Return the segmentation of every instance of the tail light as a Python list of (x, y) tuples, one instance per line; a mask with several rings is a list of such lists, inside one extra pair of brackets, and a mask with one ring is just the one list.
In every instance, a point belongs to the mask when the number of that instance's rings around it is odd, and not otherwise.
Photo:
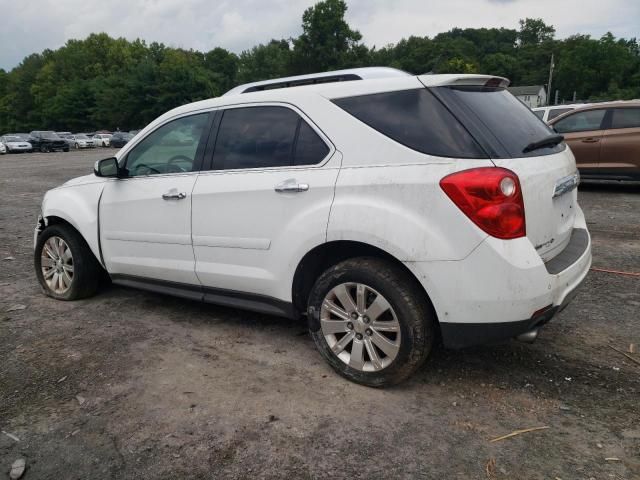
[(449, 197), (477, 226), (490, 235), (502, 239), (512, 239), (526, 236), (524, 206), (519, 179), (515, 173), (507, 169), (496, 167), (484, 167), (461, 171), (444, 177), (440, 182), (440, 186)]

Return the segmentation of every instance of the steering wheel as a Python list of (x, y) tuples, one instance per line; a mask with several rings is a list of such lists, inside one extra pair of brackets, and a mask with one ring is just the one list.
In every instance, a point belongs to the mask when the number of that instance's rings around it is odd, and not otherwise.
[[(158, 170), (157, 169), (142, 163), (135, 166), (135, 171), (136, 175), (145, 175), (150, 173), (150, 172), (158, 174), (163, 173)], [(143, 168), (147, 170), (147, 172), (142, 172)]]
[(182, 167), (178, 165), (174, 165), (174, 163), (180, 161), (185, 161), (190, 163), (188, 164), (190, 164), (194, 163), (192, 159), (184, 155), (175, 155), (169, 159), (168, 164), (178, 168), (179, 170), (183, 172), (188, 171)]

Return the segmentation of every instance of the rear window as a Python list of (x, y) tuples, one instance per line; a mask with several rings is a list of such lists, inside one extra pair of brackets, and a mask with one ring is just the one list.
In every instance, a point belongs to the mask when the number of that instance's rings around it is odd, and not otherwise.
[(539, 141), (555, 133), (543, 122), (524, 104), (504, 88), (475, 86), (462, 86), (450, 87), (433, 87), (434, 93), (462, 119), (475, 137), (482, 140), (482, 145), (496, 158), (512, 158), (547, 155), (559, 152), (567, 148), (563, 142), (557, 145), (538, 149), (525, 153), (525, 147), (534, 142)]
[(486, 154), (465, 128), (437, 98), (425, 88), (350, 97), (333, 100), (336, 105), (382, 134), (418, 152), (438, 156), (460, 158), (487, 158)]
[(615, 129), (628, 128), (636, 128), (640, 127), (640, 108), (618, 108), (613, 110), (612, 124), (611, 128)]

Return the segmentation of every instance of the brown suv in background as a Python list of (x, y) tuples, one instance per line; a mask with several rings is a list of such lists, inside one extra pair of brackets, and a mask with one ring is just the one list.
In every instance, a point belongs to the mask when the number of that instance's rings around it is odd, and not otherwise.
[(640, 101), (633, 100), (595, 104), (566, 113), (550, 121), (550, 126), (565, 137), (566, 142), (574, 153), (581, 176), (586, 179), (640, 180)]

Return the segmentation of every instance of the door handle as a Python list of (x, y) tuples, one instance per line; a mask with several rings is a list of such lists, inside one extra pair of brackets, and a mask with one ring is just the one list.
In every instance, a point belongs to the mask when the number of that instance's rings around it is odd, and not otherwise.
[(309, 185), (305, 183), (298, 183), (294, 181), (286, 181), (275, 186), (275, 191), (279, 193), (295, 193), (304, 192), (309, 190)]
[(168, 192), (164, 194), (163, 193), (162, 198), (165, 200), (180, 200), (186, 198), (186, 193), (182, 192)]
[(598, 138), (589, 137), (582, 140), (583, 143), (596, 143), (600, 141), (600, 139)]

